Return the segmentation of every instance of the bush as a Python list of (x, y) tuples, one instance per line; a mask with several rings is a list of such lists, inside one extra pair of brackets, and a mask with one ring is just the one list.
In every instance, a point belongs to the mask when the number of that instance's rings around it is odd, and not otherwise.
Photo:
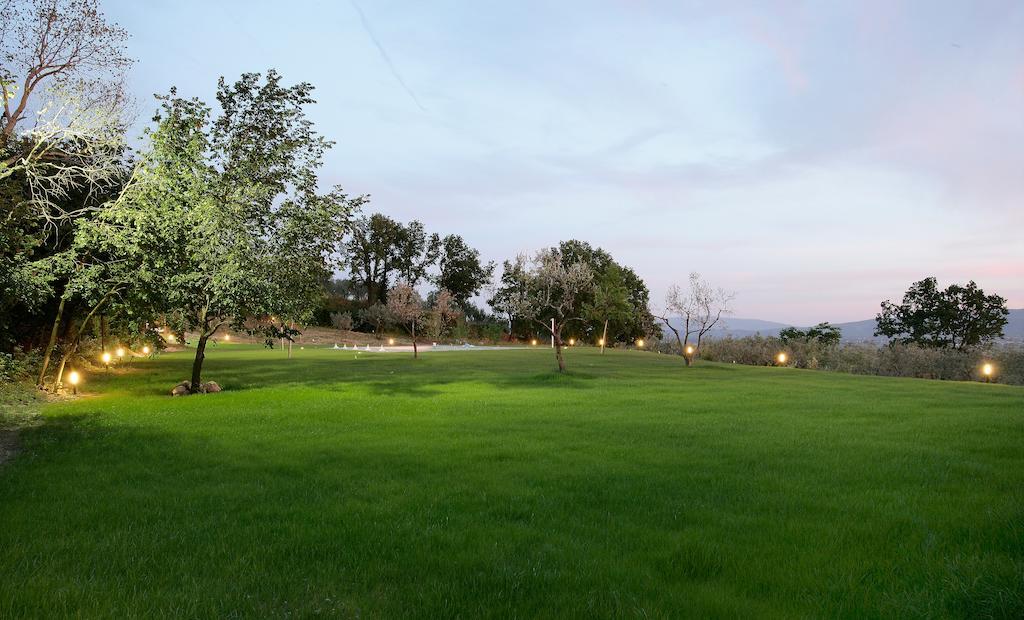
[[(773, 337), (751, 336), (742, 338), (729, 338), (705, 341), (698, 352), (700, 359), (720, 362), (753, 365), (773, 365), (779, 352), (787, 353), (787, 365), (803, 368), (826, 370), (858, 374), (952, 380), (981, 380), (980, 370), (985, 362), (992, 362), (997, 369), (993, 381), (1024, 386), (1024, 346), (1007, 344), (967, 350), (932, 348), (909, 344), (876, 345), (871, 343), (823, 344), (817, 341), (784, 341)], [(670, 351), (678, 348), (662, 343), (660, 349)]]
[(7, 382), (12, 382), (26, 378), (36, 373), (40, 367), (41, 361), (38, 350), (28, 353), (24, 353), (19, 347), (15, 347), (12, 353), (0, 353), (0, 381)]
[(354, 325), (354, 321), (352, 315), (346, 312), (331, 312), (330, 317), (331, 323), (334, 328), (345, 331), (351, 331)]

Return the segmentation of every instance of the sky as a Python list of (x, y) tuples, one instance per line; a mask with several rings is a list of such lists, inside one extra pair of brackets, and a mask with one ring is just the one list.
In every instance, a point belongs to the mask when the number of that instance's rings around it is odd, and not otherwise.
[(309, 112), (321, 134), (336, 142), (321, 173), (322, 184), (372, 196), (369, 211), (422, 221), (431, 232), (459, 234), (495, 262), (576, 237), (603, 248), (646, 280), (656, 309), (669, 285), (697, 271), (713, 284), (735, 292), (734, 315), (799, 324), (873, 318), (882, 299), (899, 299), (911, 282), (934, 275), (944, 284), (974, 280), (987, 291), (1006, 296), (1010, 308), (1024, 307), (1024, 7), (1020, 0), (768, 2), (618, 0), (605, 2), (347, 1), (105, 0), (106, 15), (130, 31), (129, 52), (137, 61), (130, 77), (143, 127), (156, 107), (152, 95), (176, 86), (181, 94), (212, 100), (218, 77), (276, 68), (287, 82), (311, 81), (318, 103)]

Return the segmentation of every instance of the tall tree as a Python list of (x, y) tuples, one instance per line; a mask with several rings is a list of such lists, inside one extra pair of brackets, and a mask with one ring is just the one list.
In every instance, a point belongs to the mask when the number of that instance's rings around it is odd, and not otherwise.
[(479, 251), (469, 246), (460, 235), (447, 235), (442, 239), (437, 284), (440, 289), (449, 291), (457, 304), (464, 309), (468, 306), (470, 298), (479, 293), (491, 280), (495, 267), (493, 262), (481, 263)]
[(953, 284), (943, 290), (939, 290), (936, 278), (928, 277), (911, 285), (899, 305), (887, 300), (881, 303), (882, 311), (877, 315), (875, 335), (886, 336), (895, 342), (912, 343), (931, 348), (950, 348), (962, 350), (1000, 338), (1007, 321), (1008, 312), (1005, 298), (995, 294), (987, 295), (972, 280), (966, 285)]
[(620, 325), (626, 324), (629, 320), (634, 307), (630, 302), (629, 292), (623, 282), (622, 269), (612, 262), (596, 280), (591, 299), (584, 303), (583, 312), (584, 317), (591, 322), (603, 324), (599, 342), (602, 356), (609, 341), (609, 323)]
[(338, 189), (326, 195), (316, 194), (316, 171), (330, 143), (318, 135), (305, 115), (305, 107), (313, 102), (309, 83), (286, 87), (273, 69), (264, 76), (248, 72), (232, 85), (221, 79), (216, 94), (221, 112), (213, 119), (210, 108), (198, 100), (177, 98), (175, 91), (164, 97), (141, 169), (141, 179), (122, 218), (138, 218), (165, 249), (153, 254), (153, 269), (159, 271), (167, 308), (176, 332), (196, 332), (197, 340), (190, 390), (199, 391), (207, 341), (226, 324), (240, 325), (246, 318), (279, 315), (284, 322), (298, 319), (312, 310), (333, 267), (352, 213), (364, 199), (350, 199)]
[(559, 372), (564, 372), (566, 368), (563, 353), (563, 331), (569, 322), (579, 320), (585, 298), (591, 293), (593, 285), (593, 273), (585, 262), (564, 263), (560, 250), (554, 248), (539, 251), (530, 262), (522, 254), (518, 257), (511, 271), (519, 276), (511, 285), (511, 289), (503, 294), (513, 315), (535, 323), (552, 335)]
[(380, 213), (359, 219), (353, 228), (351, 236), (345, 247), (347, 263), (352, 279), (364, 286), (367, 292), (367, 304), (371, 306), (379, 301), (385, 301), (393, 278), (401, 280), (414, 286), (426, 277), (429, 269), (436, 263), (440, 252), (440, 237), (436, 234), (427, 235), (422, 224), (415, 220), (405, 225)]

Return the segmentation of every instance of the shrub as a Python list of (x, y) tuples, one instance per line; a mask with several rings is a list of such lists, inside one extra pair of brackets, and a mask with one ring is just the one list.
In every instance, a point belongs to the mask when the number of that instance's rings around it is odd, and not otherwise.
[(330, 315), (331, 325), (337, 329), (345, 331), (351, 331), (354, 325), (354, 321), (352, 315), (346, 312), (332, 312)]

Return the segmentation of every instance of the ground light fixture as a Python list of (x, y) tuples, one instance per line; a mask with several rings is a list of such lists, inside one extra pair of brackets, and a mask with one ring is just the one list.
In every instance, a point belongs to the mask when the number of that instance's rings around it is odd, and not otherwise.
[(688, 356), (692, 356), (694, 352), (694, 348), (692, 345), (688, 345), (685, 350), (686, 355)]
[(604, 346), (605, 344), (605, 340), (606, 339), (602, 338), (598, 340), (599, 347), (600, 346)]
[(150, 347), (147, 345), (142, 348), (142, 353), (145, 355), (149, 355), (150, 353)]
[(777, 356), (777, 360), (778, 364), (783, 365), (785, 364), (787, 360), (787, 356), (785, 352), (780, 352)]
[(80, 374), (76, 371), (71, 371), (68, 376), (68, 380), (72, 387), (72, 393), (77, 395), (77, 387), (80, 381)]
[(531, 346), (536, 346), (538, 343), (539, 342), (535, 339), (531, 340)]
[(109, 366), (111, 361), (111, 354), (108, 352), (103, 352), (101, 356), (101, 359), (104, 364), (104, 365)]
[(119, 358), (123, 358), (125, 355), (125, 349), (122, 347), (120, 347), (116, 349), (116, 356)]
[(392, 346), (396, 343), (395, 342), (394, 338), (389, 338), (388, 344), (390, 345), (388, 346)]
[(570, 346), (574, 346), (575, 344), (575, 340), (574, 338), (570, 338), (569, 340), (569, 344)]
[(226, 341), (230, 341), (230, 334), (225, 334), (224, 339)]
[(981, 368), (981, 372), (986, 382), (990, 382), (995, 370), (993, 363), (984, 363)]
[(636, 342), (637, 347), (639, 348), (643, 348), (644, 346), (644, 340), (642, 339), (638, 339)]

